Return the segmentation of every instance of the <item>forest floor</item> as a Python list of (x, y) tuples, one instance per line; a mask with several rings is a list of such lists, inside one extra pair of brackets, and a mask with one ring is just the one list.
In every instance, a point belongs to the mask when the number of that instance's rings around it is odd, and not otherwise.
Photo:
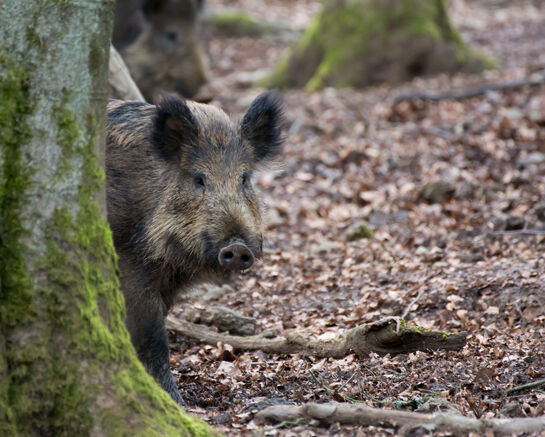
[[(479, 75), (459, 75), (420, 79), (394, 87), (380, 86), (364, 90), (326, 89), (317, 92), (285, 91), (287, 141), (284, 156), (276, 169), (258, 174), (255, 181), (268, 208), (263, 260), (228, 286), (206, 294), (206, 300), (187, 299), (183, 306), (222, 305), (256, 319), (264, 330), (295, 331), (314, 336), (340, 332), (389, 316), (401, 316), (420, 327), (468, 333), (466, 346), (460, 351), (417, 352), (393, 357), (372, 354), (367, 358), (323, 359), (232, 350), (226, 345), (209, 346), (171, 333), (171, 366), (190, 412), (208, 421), (226, 435), (305, 436), (358, 436), (395, 435), (396, 429), (337, 425), (326, 428), (314, 423), (264, 427), (251, 422), (255, 412), (269, 404), (340, 401), (362, 402), (370, 406), (414, 410), (431, 397), (443, 398), (469, 417), (527, 417), (545, 414), (545, 386), (506, 394), (506, 390), (545, 377), (545, 235), (527, 235), (523, 229), (545, 229), (545, 87), (491, 93), (459, 101), (403, 102), (393, 111), (393, 100), (402, 93), (421, 91), (441, 93), (524, 78), (545, 69), (545, 1), (452, 1), (451, 17), (471, 47), (498, 58), (502, 67)], [(290, 42), (288, 37), (232, 38), (207, 34), (205, 44), (211, 68), (210, 94), (228, 113), (240, 114), (261, 90), (247, 86), (256, 71), (273, 66)], [(314, 0), (207, 0), (208, 9), (240, 8), (260, 18), (287, 23), (295, 30), (303, 30), (321, 4)], [(348, 241), (349, 230), (365, 222), (374, 230), (373, 238)], [(425, 202), (421, 187), (440, 180), (448, 189)]]

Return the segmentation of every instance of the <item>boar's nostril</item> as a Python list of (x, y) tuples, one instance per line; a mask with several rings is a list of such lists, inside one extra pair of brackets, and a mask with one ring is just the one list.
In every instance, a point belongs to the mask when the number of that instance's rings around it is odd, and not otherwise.
[(244, 253), (241, 257), (242, 269), (246, 269), (251, 267), (253, 264), (254, 259), (252, 254), (248, 250), (248, 254)]
[(218, 259), (221, 266), (229, 270), (236, 271), (244, 270), (249, 268), (253, 265), (254, 257), (249, 248), (244, 243), (233, 243), (221, 249), (219, 255)]

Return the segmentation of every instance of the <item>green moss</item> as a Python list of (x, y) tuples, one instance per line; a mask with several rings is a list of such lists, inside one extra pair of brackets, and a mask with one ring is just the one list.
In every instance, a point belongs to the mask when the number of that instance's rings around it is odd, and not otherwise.
[[(140, 362), (135, 362), (133, 366), (110, 375), (117, 397), (128, 400), (122, 407), (125, 411), (117, 410), (113, 415), (111, 410), (103, 411), (102, 421), (115, 429), (125, 430), (124, 433), (114, 435), (140, 436), (144, 437), (152, 435), (207, 436), (218, 436), (219, 434), (211, 429), (205, 422), (189, 415), (175, 405), (169, 395), (157, 386), (156, 382), (146, 373)], [(132, 429), (128, 434), (126, 426), (123, 422), (123, 418), (130, 415), (133, 410), (147, 410), (151, 405), (164, 413), (156, 417), (144, 416), (143, 429)], [(130, 394), (137, 392), (138, 400)], [(157, 433), (151, 435), (150, 430)]]
[(469, 48), (467, 45), (462, 45), (459, 49), (456, 54), (458, 62), (462, 65), (466, 65), (470, 71), (474, 71), (487, 70), (497, 69), (500, 65), (500, 61), (496, 58), (483, 53), (478, 52)]
[(421, 187), (419, 191), (419, 197), (425, 201), (429, 203), (441, 203), (450, 200), (454, 195), (456, 191), (456, 186), (451, 183), (447, 181), (442, 180), (438, 180), (426, 184)]
[(235, 10), (225, 10), (212, 14), (207, 14), (200, 18), (203, 24), (217, 34), (233, 37), (258, 37), (263, 35), (277, 32), (281, 30), (279, 26), (268, 22), (256, 19), (243, 11)]
[[(124, 302), (119, 290), (116, 267), (116, 256), (108, 223), (102, 215), (96, 199), (104, 181), (104, 171), (97, 166), (94, 142), (94, 129), (87, 129), (88, 137), (86, 141), (75, 117), (65, 104), (58, 109), (58, 122), (57, 141), (62, 150), (62, 156), (58, 168), (61, 175), (70, 170), (65, 163), (76, 162), (74, 156), (81, 157), (83, 161), (81, 165), (82, 177), (79, 189), (77, 217), (66, 209), (56, 210), (47, 229), (47, 251), (41, 262), (40, 268), (48, 275), (47, 287), (41, 290), (49, 303), (48, 311), (59, 314), (52, 322), (64, 327), (71, 326), (77, 335), (72, 337), (74, 344), (70, 346), (82, 352), (96, 350), (100, 361), (106, 363), (113, 360), (118, 360), (125, 349), (131, 345), (123, 325), (124, 315)], [(58, 289), (67, 289), (64, 304), (57, 302)], [(80, 308), (78, 312), (70, 311), (74, 306)]]
[(346, 236), (348, 241), (353, 241), (361, 239), (368, 239), (373, 238), (374, 235), (373, 230), (368, 227), (367, 223), (363, 222), (357, 226), (353, 228), (348, 231)]
[(54, 5), (58, 5), (63, 8), (65, 8), (75, 2), (73, 1), (75, 0), (46, 0), (50, 3)]
[(81, 140), (81, 134), (76, 121), (69, 110), (66, 107), (66, 103), (69, 99), (69, 95), (65, 95), (61, 104), (62, 105), (53, 105), (52, 112), (58, 114), (58, 127), (56, 139), (63, 151), (61, 160), (57, 168), (55, 183), (57, 182), (71, 171), (73, 170), (71, 159), (78, 148), (77, 142)]
[(443, 341), (444, 340), (448, 340), (453, 334), (445, 331), (441, 331)]
[(391, 403), (392, 407), (399, 410), (407, 410), (414, 411), (416, 410), (425, 403), (425, 398), (417, 397), (413, 397), (408, 400), (396, 400)]
[[(323, 59), (324, 50), (320, 41), (321, 13), (313, 19), (302, 36), (299, 42), (285, 52), (269, 77), (263, 80), (262, 85), (279, 88), (283, 88), (287, 86), (304, 86), (306, 82), (313, 72)], [(299, 70), (299, 74), (292, 74), (292, 68), (294, 64)]]
[[(31, 176), (31, 170), (22, 164), (21, 149), (31, 140), (31, 131), (25, 119), (34, 112), (28, 89), (28, 73), (11, 58), (0, 50), (0, 145), (0, 162), (1, 166), (0, 175), (0, 321), (1, 331), (7, 332), (10, 327), (26, 321), (34, 312), (30, 290), (30, 280), (24, 260), (24, 245), (20, 242), (26, 233), (19, 216), (24, 200), (25, 189)], [(14, 435), (16, 428), (13, 421), (15, 414), (11, 400), (11, 382), (3, 376), (0, 380), (0, 435)], [(8, 349), (2, 361), (6, 360), (3, 365), (7, 367), (10, 359)]]
[(425, 331), (423, 328), (417, 325), (411, 324), (406, 324), (405, 326), (406, 328), (411, 330), (419, 334), (423, 334)]
[(27, 85), (28, 73), (5, 54), (0, 53), (0, 130), (0, 147), (2, 169), (0, 175), (0, 282), (2, 293), (0, 293), (0, 309), (4, 323), (10, 325), (18, 322), (19, 310), (26, 312), (31, 304), (31, 298), (23, 255), (24, 248), (20, 241), (26, 233), (19, 216), (24, 199), (24, 193), (32, 172), (21, 163), (21, 149), (31, 140), (31, 132), (26, 119), (33, 111)]
[[(435, 333), (440, 332), (443, 340), (447, 340), (455, 334), (444, 331), (427, 330), (417, 325), (407, 323), (405, 320), (401, 319), (399, 325), (404, 328), (419, 334), (430, 333)], [(389, 327), (390, 329), (395, 330), (397, 325), (393, 322)]]
[(440, 32), (445, 40), (453, 42), (460, 45), (463, 45), (463, 42), (459, 34), (452, 25), (448, 16), (448, 10), (447, 6), (448, 0), (435, 0), (435, 8), (436, 6), (435, 15), (435, 21)]
[(26, 34), (28, 44), (30, 45), (34, 45), (40, 48), (41, 50), (43, 47), (43, 41), (39, 34), (36, 32), (36, 28), (35, 25), (33, 26), (29, 26), (27, 30), (27, 36)]
[(407, 323), (404, 319), (400, 319), (400, 321), (399, 323), (402, 328), (405, 328), (413, 331), (419, 334), (424, 334), (422, 333), (426, 332), (424, 329), (417, 325)]

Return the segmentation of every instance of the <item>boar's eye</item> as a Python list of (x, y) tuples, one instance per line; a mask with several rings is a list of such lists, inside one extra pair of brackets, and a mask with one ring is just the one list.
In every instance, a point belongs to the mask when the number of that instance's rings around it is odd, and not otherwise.
[(245, 188), (248, 188), (250, 184), (251, 174), (248, 172), (244, 172), (241, 179), (242, 186)]
[(205, 188), (205, 178), (203, 174), (199, 173), (193, 176), (193, 182), (196, 188), (203, 189)]
[(176, 42), (178, 38), (178, 34), (174, 31), (170, 30), (166, 30), (168, 31), (165, 31), (165, 38), (171, 42)]

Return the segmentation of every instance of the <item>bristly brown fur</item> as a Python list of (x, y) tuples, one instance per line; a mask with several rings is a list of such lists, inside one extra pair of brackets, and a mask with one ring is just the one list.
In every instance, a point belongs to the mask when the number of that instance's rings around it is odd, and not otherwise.
[(257, 165), (279, 153), (282, 140), (279, 125), (281, 110), (278, 97), (266, 93), (253, 103), (239, 128), (224, 113), (215, 107), (168, 97), (156, 106), (135, 102), (110, 101), (108, 106), (107, 155), (107, 190), (108, 216), (119, 258), (121, 284), (127, 307), (127, 323), (133, 343), (148, 370), (175, 399), (179, 400), (179, 394), (168, 369), (168, 347), (164, 325), (164, 317), (174, 302), (177, 292), (200, 282), (228, 275), (217, 260), (220, 250), (235, 241), (243, 243), (257, 259), (262, 251), (262, 226), (259, 202), (248, 178)]

